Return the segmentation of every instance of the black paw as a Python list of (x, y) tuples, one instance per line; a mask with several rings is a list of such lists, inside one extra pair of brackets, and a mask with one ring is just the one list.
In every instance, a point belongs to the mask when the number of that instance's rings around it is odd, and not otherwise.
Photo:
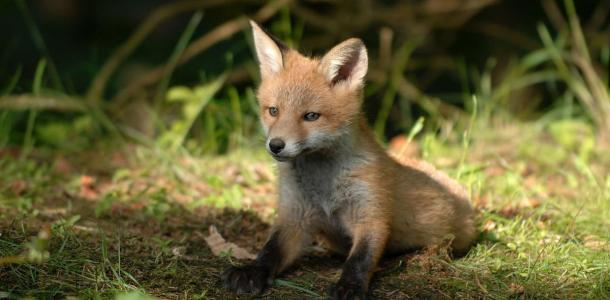
[(331, 299), (336, 300), (364, 300), (368, 299), (366, 291), (364, 289), (362, 284), (354, 282), (348, 282), (340, 280), (337, 284), (333, 285), (330, 290), (330, 295)]
[(241, 293), (249, 293), (260, 294), (267, 286), (270, 280), (268, 269), (260, 266), (251, 265), (240, 267), (231, 267), (224, 272), (222, 276), (224, 287), (234, 292)]

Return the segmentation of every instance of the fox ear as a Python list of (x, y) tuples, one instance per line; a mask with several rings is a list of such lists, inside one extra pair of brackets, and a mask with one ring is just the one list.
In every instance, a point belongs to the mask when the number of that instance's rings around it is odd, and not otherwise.
[(320, 69), (327, 79), (332, 85), (346, 83), (349, 88), (357, 88), (362, 86), (364, 82), (364, 76), (366, 75), (368, 67), (368, 58), (366, 49), (363, 42), (359, 39), (355, 38), (351, 38), (339, 44), (330, 50), (322, 59), (320, 65)]
[(256, 52), (262, 78), (265, 78), (279, 72), (283, 66), (283, 60), (282, 51), (284, 51), (288, 48), (278, 40), (267, 33), (256, 23), (250, 19), (250, 24), (251, 24)]

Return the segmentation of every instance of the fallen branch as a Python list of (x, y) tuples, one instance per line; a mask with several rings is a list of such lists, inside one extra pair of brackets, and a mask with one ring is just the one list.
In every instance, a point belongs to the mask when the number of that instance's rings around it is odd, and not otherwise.
[(19, 110), (44, 110), (69, 111), (77, 111), (81, 112), (87, 110), (87, 107), (81, 99), (63, 96), (61, 97), (41, 96), (37, 96), (30, 94), (23, 94), (19, 95), (13, 95), (5, 96), (0, 98), (0, 109)]

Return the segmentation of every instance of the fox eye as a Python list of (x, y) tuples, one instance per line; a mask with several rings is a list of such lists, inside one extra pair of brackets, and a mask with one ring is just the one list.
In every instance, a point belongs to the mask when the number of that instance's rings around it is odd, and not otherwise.
[(321, 114), (313, 112), (309, 112), (304, 115), (304, 119), (307, 121), (314, 121), (318, 119), (320, 115)]
[(270, 115), (273, 116), (277, 116), (278, 112), (278, 108), (276, 107), (269, 107), (269, 109), (268, 110)]

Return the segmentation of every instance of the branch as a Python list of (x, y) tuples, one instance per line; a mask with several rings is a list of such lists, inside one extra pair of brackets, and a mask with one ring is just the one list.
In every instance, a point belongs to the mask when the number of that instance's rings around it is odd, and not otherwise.
[(197, 0), (186, 0), (179, 2), (166, 4), (153, 11), (148, 17), (112, 55), (104, 64), (96, 76), (88, 90), (86, 97), (90, 103), (94, 104), (98, 103), (101, 99), (108, 80), (113, 73), (120, 65), (161, 23), (172, 17), (181, 13), (187, 12), (214, 6), (231, 2), (237, 2), (238, 0), (229, 1), (225, 0), (209, 0), (205, 1)]
[[(178, 65), (181, 65), (210, 47), (219, 42), (230, 37), (237, 32), (246, 28), (249, 26), (248, 20), (244, 15), (223, 23), (210, 32), (196, 40), (187, 47), (178, 60)], [(145, 76), (133, 82), (118, 93), (112, 100), (113, 104), (119, 106), (135, 94), (142, 89), (155, 83), (161, 79), (167, 71), (166, 66), (162, 65), (152, 70)], [(283, 6), (291, 2), (293, 0), (278, 0), (269, 3), (259, 10), (255, 15), (253, 19), (260, 22), (264, 21), (270, 18)]]
[(21, 110), (45, 110), (68, 111), (77, 111), (81, 112), (87, 110), (87, 108), (83, 101), (79, 99), (70, 97), (65, 97), (35, 96), (31, 94), (22, 94), (20, 95), (13, 95), (0, 97), (0, 109)]

